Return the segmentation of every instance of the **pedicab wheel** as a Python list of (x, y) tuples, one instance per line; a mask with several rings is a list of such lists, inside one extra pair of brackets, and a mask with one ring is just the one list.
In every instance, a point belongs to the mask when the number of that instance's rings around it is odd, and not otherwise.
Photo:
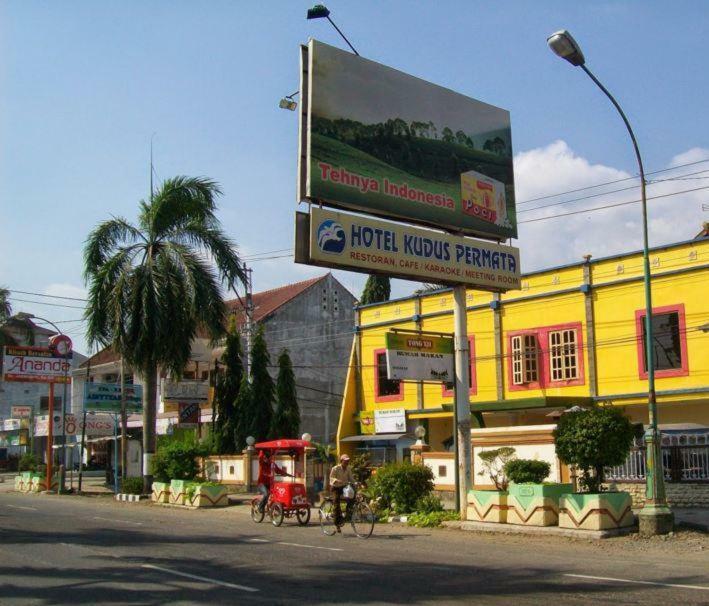
[(352, 512), (351, 523), (353, 529), (357, 537), (364, 539), (369, 538), (373, 531), (375, 521), (373, 512), (369, 506), (365, 503), (360, 502), (356, 504)]
[(332, 499), (325, 499), (321, 505), (318, 511), (320, 525), (323, 533), (328, 536), (334, 535), (336, 531), (334, 520), (334, 505)]
[(273, 503), (270, 513), (271, 523), (276, 527), (280, 526), (283, 522), (284, 518), (284, 511), (283, 506), (280, 502)]
[(311, 515), (310, 506), (302, 508), (297, 510), (296, 514), (299, 525), (305, 526), (309, 523)]
[(261, 523), (264, 519), (265, 513), (259, 509), (260, 499), (256, 497), (251, 503), (251, 517), (253, 521), (257, 523)]

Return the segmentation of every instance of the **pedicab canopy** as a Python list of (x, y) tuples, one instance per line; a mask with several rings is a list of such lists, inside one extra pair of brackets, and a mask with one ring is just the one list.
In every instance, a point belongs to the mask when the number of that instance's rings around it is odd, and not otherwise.
[(270, 450), (284, 450), (299, 449), (301, 450), (307, 447), (311, 447), (311, 442), (300, 439), (279, 439), (265, 442), (257, 443), (253, 446), (257, 449)]

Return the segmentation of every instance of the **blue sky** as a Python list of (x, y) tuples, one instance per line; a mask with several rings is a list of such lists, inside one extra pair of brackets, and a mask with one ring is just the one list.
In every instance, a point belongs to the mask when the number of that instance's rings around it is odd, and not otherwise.
[[(87, 234), (98, 221), (112, 214), (134, 218), (138, 200), (148, 195), (150, 137), (154, 133), (157, 178), (181, 174), (210, 176), (221, 183), (224, 193), (219, 216), (245, 256), (292, 247), (296, 156), (297, 114), (278, 109), (279, 98), (298, 89), (298, 45), (311, 36), (333, 45), (345, 45), (326, 21), (305, 21), (306, 1), (125, 1), (121, 2), (5, 0), (0, 6), (0, 284), (16, 290), (81, 297), (83, 292), (81, 249)], [(565, 26), (583, 46), (589, 65), (620, 100), (636, 130), (648, 171), (709, 158), (708, 83), (704, 63), (709, 6), (702, 2), (447, 2), (330, 0), (332, 17), (364, 56), (511, 111), (519, 200), (611, 180), (635, 173), (634, 157), (621, 122), (608, 102), (581, 71), (556, 58), (546, 47), (546, 35)], [(610, 254), (638, 246), (635, 205), (618, 210), (593, 213), (578, 220), (550, 220), (521, 231), (523, 270), (579, 259), (581, 253)], [(657, 204), (657, 221), (650, 226), (655, 243), (691, 237), (709, 217), (700, 204), (709, 202), (709, 194), (699, 191)], [(294, 266), (288, 258), (253, 263), (257, 291), (321, 273), (320, 269)], [(81, 318), (81, 310), (14, 302), (14, 307), (63, 321)], [(661, 185), (667, 192), (709, 184), (695, 178)], [(364, 278), (338, 271), (338, 277), (358, 295)], [(65, 324), (82, 349), (81, 322)], [(410, 292), (411, 285), (397, 282), (395, 294)], [(14, 293), (15, 299), (51, 300)], [(81, 306), (80, 302), (55, 299), (54, 303)], [(614, 200), (610, 195), (586, 203)]]

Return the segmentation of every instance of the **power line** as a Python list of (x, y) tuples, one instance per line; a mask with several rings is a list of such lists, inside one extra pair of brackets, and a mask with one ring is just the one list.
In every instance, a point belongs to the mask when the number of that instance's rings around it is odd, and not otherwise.
[(13, 301), (42, 305), (54, 307), (58, 307), (76, 309), (83, 310), (86, 308), (76, 306), (66, 305), (55, 303), (46, 302), (38, 301), (26, 300), (13, 297), (9, 297)]
[(44, 293), (40, 293), (18, 290), (13, 289), (9, 289), (9, 292), (42, 297), (61, 299), (75, 301), (86, 302), (89, 300), (82, 298), (71, 297), (65, 296), (53, 295)]

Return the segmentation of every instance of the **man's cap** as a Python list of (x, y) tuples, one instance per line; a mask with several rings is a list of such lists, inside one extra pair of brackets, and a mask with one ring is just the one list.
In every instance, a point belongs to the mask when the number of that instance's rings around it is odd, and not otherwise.
[(350, 457), (346, 454), (344, 454), (340, 456), (340, 461), (349, 461), (350, 459)]

